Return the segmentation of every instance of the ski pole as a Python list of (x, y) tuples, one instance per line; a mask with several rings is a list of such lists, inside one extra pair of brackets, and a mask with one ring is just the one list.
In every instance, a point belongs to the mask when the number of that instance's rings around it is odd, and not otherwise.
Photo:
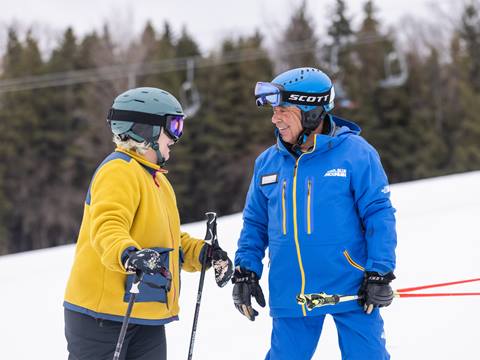
[[(207, 254), (205, 253), (202, 260), (202, 265), (198, 290), (197, 294), (197, 298), (194, 317), (191, 335), (188, 356), (188, 360), (192, 360), (195, 339), (200, 307), (201, 299), (203, 291), (203, 287), (205, 275), (207, 264)], [(210, 241), (211, 239), (213, 245), (218, 244), (217, 235), (216, 224), (217, 214), (214, 212), (206, 212), (207, 220), (207, 229), (205, 237), (205, 241)]]
[(129, 291), (130, 293), (130, 298), (128, 304), (127, 310), (123, 320), (121, 329), (116, 346), (113, 358), (113, 360), (118, 360), (122, 349), (130, 318), (134, 303), (135, 303), (136, 297), (139, 292), (139, 287), (140, 283), (143, 279), (144, 273), (140, 271), (137, 271), (133, 282)]
[[(480, 281), (480, 278), (473, 278), (475, 279), (470, 279), (444, 283), (439, 283), (414, 287), (398, 289), (394, 291), (394, 297), (398, 298), (433, 297), (467, 296), (480, 296), (480, 292), (459, 292), (437, 293), (416, 293), (415, 291), (433, 288), (460, 284), (472, 282)], [(335, 305), (342, 302), (361, 299), (361, 297), (357, 295), (331, 295), (321, 292), (323, 293), (303, 294), (297, 295), (297, 303), (301, 305), (305, 305), (310, 311), (317, 307), (320, 307), (328, 305)]]

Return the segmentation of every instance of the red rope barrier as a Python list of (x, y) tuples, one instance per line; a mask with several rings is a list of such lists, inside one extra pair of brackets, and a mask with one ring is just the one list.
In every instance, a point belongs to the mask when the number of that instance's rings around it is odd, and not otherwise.
[(397, 292), (396, 297), (404, 298), (409, 297), (432, 297), (453, 296), (480, 296), (480, 292), (470, 292), (468, 293), (398, 293)]
[(451, 282), (426, 285), (414, 287), (399, 289), (396, 290), (397, 293), (409, 292), (426, 289), (446, 286), (459, 284), (473, 282), (480, 281), (480, 278), (473, 278), (475, 279), (470, 279)]

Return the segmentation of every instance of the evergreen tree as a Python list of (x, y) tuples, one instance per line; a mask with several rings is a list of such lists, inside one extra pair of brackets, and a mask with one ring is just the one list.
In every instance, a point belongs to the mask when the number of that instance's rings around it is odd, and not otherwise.
[(459, 34), (465, 45), (468, 58), (467, 66), (470, 77), (470, 82), (477, 93), (480, 93), (480, 4), (476, 1), (471, 1), (470, 3), (465, 5), (461, 19)]
[[(244, 200), (253, 167), (254, 157), (273, 141), (270, 112), (259, 111), (254, 102), (253, 89), (257, 81), (269, 81), (272, 77), (272, 65), (268, 59), (254, 60), (242, 62), (230, 62), (232, 52), (241, 57), (248, 51), (262, 49), (262, 39), (258, 33), (254, 36), (236, 41), (232, 39), (223, 41), (221, 53), (212, 55), (209, 59), (215, 66), (202, 68), (199, 73), (198, 85), (202, 96), (202, 106), (195, 120), (188, 122), (185, 141), (190, 144), (194, 171), (188, 183), (193, 206), (187, 215), (194, 216), (198, 220), (206, 210), (214, 210), (223, 215), (239, 211), (243, 208)], [(184, 222), (189, 218), (184, 217)]]
[(177, 58), (190, 57), (199, 56), (200, 54), (199, 46), (198, 45), (188, 32), (186, 27), (184, 26), (182, 29), (180, 38), (178, 40), (175, 47), (175, 53)]
[[(174, 186), (182, 222), (188, 220), (198, 220), (203, 218), (203, 214), (207, 209), (201, 207), (197, 201), (196, 183), (203, 180), (200, 176), (202, 170), (194, 167), (195, 147), (195, 143), (201, 135), (197, 132), (201, 126), (199, 122), (204, 121), (197, 113), (192, 116), (188, 116), (185, 121), (184, 135), (172, 154), (167, 166), (169, 171), (168, 177)], [(190, 106), (195, 106), (194, 101), (194, 92), (198, 90), (199, 76), (200, 72), (193, 63), (193, 69), (184, 68), (186, 70), (177, 74), (182, 84), (179, 92), (174, 94), (180, 101), (185, 112)], [(187, 29), (183, 27), (181, 35), (175, 45), (175, 54), (176, 58), (183, 58), (200, 56), (199, 47), (192, 37), (188, 34)], [(190, 84), (187, 74), (189, 71), (193, 71), (193, 78)], [(202, 101), (201, 107), (203, 104), (203, 99), (199, 99)]]
[[(41, 193), (38, 178), (42, 176), (44, 172), (42, 166), (39, 166), (38, 159), (42, 156), (40, 144), (42, 115), (39, 110), (41, 99), (35, 90), (3, 94), (1, 99), (0, 116), (0, 141), (2, 145), (0, 152), (3, 164), (3, 177), (2, 186), (4, 201), (9, 211), (4, 217), (9, 252), (21, 251), (30, 249), (37, 245), (36, 240), (41, 209), (37, 207)], [(7, 49), (4, 59), (3, 78), (10, 78), (42, 73), (43, 65), (36, 40), (28, 33), (25, 46), (20, 42), (15, 31), (10, 28), (8, 38)]]
[(350, 117), (354, 114), (353, 110), (354, 106), (350, 98), (350, 93), (358, 90), (360, 87), (354, 84), (356, 79), (361, 80), (353, 75), (357, 72), (357, 70), (353, 61), (353, 51), (354, 33), (351, 26), (351, 21), (346, 14), (347, 8), (344, 0), (336, 0), (335, 10), (331, 17), (332, 21), (328, 28), (328, 33), (332, 39), (328, 62), (329, 66), (325, 70), (334, 82), (335, 88), (335, 93), (336, 113), (342, 116)]
[(458, 108), (457, 112), (451, 114), (452, 125), (449, 133), (444, 135), (449, 138), (451, 154), (451, 168), (455, 171), (460, 171), (480, 169), (480, 145), (478, 140), (480, 136), (480, 119), (478, 115), (480, 108), (480, 64), (478, 48), (480, 44), (480, 22), (477, 3), (471, 2), (465, 6), (458, 32), (453, 38), (452, 49), (452, 63), (450, 69), (450, 91), (449, 98), (445, 100), (451, 103), (457, 99), (457, 104), (452, 104), (452, 110)]
[(445, 121), (442, 100), (443, 75), (438, 52), (435, 48), (431, 48), (430, 56), (425, 59), (412, 52), (409, 57), (409, 78), (405, 86), (408, 96), (408, 100), (404, 107), (408, 108), (408, 126), (405, 130), (412, 140), (409, 151), (413, 169), (404, 180), (409, 180), (444, 174), (447, 160), (447, 148), (442, 136), (442, 131)]
[(285, 31), (278, 45), (280, 59), (282, 68), (294, 68), (308, 66), (316, 67), (318, 63), (318, 57), (319, 43), (314, 31), (314, 19), (308, 15), (306, 0), (304, 0), (300, 6), (295, 10)]

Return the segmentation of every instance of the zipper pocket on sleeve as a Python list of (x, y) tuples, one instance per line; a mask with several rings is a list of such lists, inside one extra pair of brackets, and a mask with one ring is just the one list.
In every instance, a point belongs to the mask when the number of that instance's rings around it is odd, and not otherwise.
[(286, 180), (283, 181), (282, 190), (282, 225), (283, 235), (286, 235), (286, 192)]

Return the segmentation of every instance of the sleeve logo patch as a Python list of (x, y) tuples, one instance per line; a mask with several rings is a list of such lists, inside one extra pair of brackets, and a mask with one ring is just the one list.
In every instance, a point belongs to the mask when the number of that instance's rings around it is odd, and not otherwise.
[(278, 182), (278, 174), (272, 174), (268, 175), (265, 175), (261, 177), (261, 185), (266, 185), (276, 183)]

